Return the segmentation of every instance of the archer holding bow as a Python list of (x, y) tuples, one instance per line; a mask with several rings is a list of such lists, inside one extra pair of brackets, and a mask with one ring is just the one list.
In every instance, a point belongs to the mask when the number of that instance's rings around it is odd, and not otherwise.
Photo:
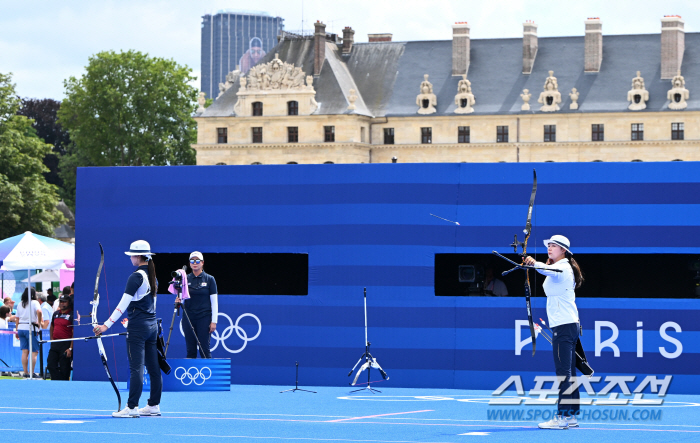
[(580, 397), (578, 387), (570, 394), (564, 394), (571, 386), (571, 377), (576, 377), (576, 350), (580, 329), (579, 317), (575, 301), (575, 289), (579, 288), (584, 280), (580, 267), (572, 256), (569, 239), (561, 235), (554, 235), (549, 239), (543, 241), (548, 250), (548, 258), (547, 263), (538, 262), (530, 256), (523, 257), (524, 264), (535, 268), (538, 273), (546, 276), (543, 286), (547, 299), (547, 315), (550, 327), (553, 331), (552, 344), (556, 375), (566, 377), (559, 386), (558, 415), (549, 421), (538, 424), (541, 429), (567, 429), (571, 427), (578, 427), (576, 416), (579, 411), (580, 406), (578, 401)]
[[(112, 417), (125, 418), (136, 418), (142, 416), (161, 416), (159, 405), (162, 391), (162, 377), (159, 366), (157, 345), (158, 329), (156, 318), (156, 274), (149, 243), (143, 240), (138, 240), (130, 244), (130, 250), (125, 252), (131, 259), (132, 264), (138, 269), (129, 276), (121, 301), (105, 323), (94, 328), (95, 334), (99, 336), (115, 323), (126, 312), (128, 321), (126, 341), (130, 368), (130, 386), (127, 406), (121, 411), (112, 413)], [(146, 407), (139, 409), (138, 404), (143, 388), (144, 366), (148, 369), (151, 382), (150, 396)]]

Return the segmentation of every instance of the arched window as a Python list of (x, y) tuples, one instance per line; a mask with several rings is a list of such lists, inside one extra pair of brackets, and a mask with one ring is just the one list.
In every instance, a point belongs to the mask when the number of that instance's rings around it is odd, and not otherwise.
[(216, 163), (216, 165), (227, 165), (227, 164), (223, 162), (218, 162), (220, 163)]
[(331, 161), (328, 161), (324, 162), (324, 164), (333, 164), (335, 163)]
[(643, 160), (639, 159), (635, 159), (631, 160), (631, 162), (643, 162)]
[(292, 162), (287, 162), (287, 164), (299, 164), (297, 162), (291, 161)]
[(603, 162), (603, 160), (598, 160), (600, 159), (596, 160), (591, 161), (593, 162)]
[(251, 165), (260, 165), (263, 163), (258, 162), (255, 162), (251, 163)]
[(253, 102), (252, 105), (252, 115), (255, 116), (262, 116), (263, 114), (263, 103), (258, 101), (259, 102)]
[(555, 162), (552, 160), (547, 160), (544, 162)]
[(685, 161), (681, 159), (673, 159), (675, 160), (671, 160), (675, 162), (676, 161)]
[(298, 102), (296, 101), (288, 101), (287, 104), (288, 111), (288, 115), (298, 115)]

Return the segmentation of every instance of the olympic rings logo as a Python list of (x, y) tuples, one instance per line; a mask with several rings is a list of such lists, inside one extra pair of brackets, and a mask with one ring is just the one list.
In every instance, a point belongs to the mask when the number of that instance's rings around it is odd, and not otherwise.
[[(226, 351), (233, 354), (242, 352), (245, 348), (248, 342), (257, 339), (261, 332), (262, 328), (260, 319), (255, 315), (251, 313), (245, 313), (240, 315), (234, 323), (228, 315), (220, 312), (217, 316), (223, 316), (228, 320), (229, 326), (225, 328), (220, 335), (218, 329), (211, 334), (211, 338), (217, 342), (210, 348), (211, 353), (221, 344)], [(253, 336), (249, 338), (246, 332), (239, 324), (241, 320), (246, 317), (251, 317), (258, 323), (258, 332)], [(234, 331), (239, 338), (244, 341), (240, 348), (233, 350), (228, 348), (225, 341), (230, 338)], [(183, 336), (184, 336), (182, 321), (180, 323), (180, 330)]]
[[(184, 367), (179, 367), (175, 369), (174, 374), (175, 378), (180, 381), (183, 385), (187, 386), (193, 383), (198, 386), (201, 386), (205, 381), (211, 377), (212, 373), (211, 369), (207, 367), (202, 367), (201, 369), (194, 367), (192, 367), (186, 370)], [(207, 371), (207, 374), (204, 372)]]

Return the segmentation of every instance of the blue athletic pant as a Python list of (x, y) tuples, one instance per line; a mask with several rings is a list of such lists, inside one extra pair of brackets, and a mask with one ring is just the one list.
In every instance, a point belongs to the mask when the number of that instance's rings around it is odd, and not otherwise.
[(152, 324), (147, 324), (142, 327), (135, 327), (130, 323), (128, 329), (128, 333), (126, 341), (130, 371), (130, 385), (128, 402), (127, 404), (129, 408), (134, 408), (138, 406), (143, 388), (144, 366), (147, 368), (151, 384), (150, 389), (150, 397), (147, 402), (149, 406), (159, 405), (162, 391), (162, 376), (158, 361), (157, 347), (156, 342), (158, 334), (157, 324), (154, 320)]
[(571, 394), (565, 395), (564, 393), (572, 385), (570, 377), (576, 377), (576, 364), (575, 351), (579, 333), (579, 323), (570, 323), (557, 326), (553, 328), (553, 352), (556, 374), (558, 376), (565, 376), (566, 378), (560, 385), (559, 391), (558, 412), (560, 415), (569, 416), (577, 414), (579, 410), (580, 406), (577, 402), (574, 404), (561, 403), (563, 399), (579, 401), (580, 393), (577, 387)]
[(182, 324), (182, 328), (185, 335), (187, 358), (197, 358), (197, 338), (201, 345), (200, 354), (202, 358), (211, 358), (210, 345), (210, 335), (209, 330), (211, 322), (211, 312), (198, 315), (193, 315), (188, 312), (190, 321), (191, 321), (197, 337), (195, 337), (186, 316), (183, 315)]

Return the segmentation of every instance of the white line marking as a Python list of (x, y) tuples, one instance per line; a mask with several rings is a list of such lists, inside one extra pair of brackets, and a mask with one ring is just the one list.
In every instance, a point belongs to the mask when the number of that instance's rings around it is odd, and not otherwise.
[(192, 437), (226, 438), (264, 439), (291, 440), (325, 441), (359, 442), (378, 443), (452, 443), (450, 442), (439, 442), (419, 441), (397, 440), (386, 440), (352, 439), (330, 438), (318, 438), (296, 437), (278, 437), (256, 436), (212, 435), (199, 435), (177, 434), (163, 434), (167, 436)]
[(104, 431), (78, 431), (66, 430), (44, 429), (18, 429), (0, 428), (0, 431), (11, 431), (34, 432), (42, 432), (51, 433), (49, 432), (58, 433), (70, 433), (93, 434), (102, 434), (125, 435), (150, 435), (152, 434), (140, 433), (112, 432)]

